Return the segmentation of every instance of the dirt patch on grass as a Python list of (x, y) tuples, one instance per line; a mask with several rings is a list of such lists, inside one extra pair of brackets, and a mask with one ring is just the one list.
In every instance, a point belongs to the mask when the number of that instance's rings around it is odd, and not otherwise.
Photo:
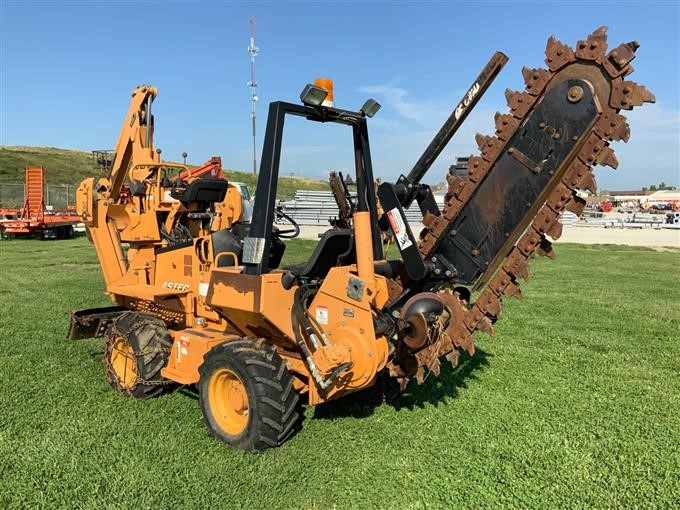
[(650, 247), (653, 251), (662, 252), (680, 252), (680, 248), (678, 247), (658, 246), (659, 247), (655, 246), (654, 247)]

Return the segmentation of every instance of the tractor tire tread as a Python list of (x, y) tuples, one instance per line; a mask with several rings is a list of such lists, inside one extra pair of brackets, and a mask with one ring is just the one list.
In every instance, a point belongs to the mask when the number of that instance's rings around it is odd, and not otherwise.
[[(303, 415), (301, 398), (293, 388), (293, 377), (286, 367), (286, 363), (278, 354), (273, 346), (264, 340), (246, 339), (227, 341), (214, 347), (204, 356), (204, 362), (199, 368), (200, 377), (198, 386), (203, 417), (211, 436), (236, 448), (256, 452), (280, 445), (290, 438), (300, 427)], [(220, 429), (212, 418), (207, 396), (210, 377), (213, 371), (223, 366), (236, 373), (246, 388), (249, 405), (249, 421), (244, 430), (236, 436), (230, 436)]]
[[(106, 336), (104, 361), (107, 373), (107, 378), (113, 388), (120, 392), (141, 400), (155, 397), (172, 390), (174, 385), (168, 384), (144, 384), (150, 381), (166, 383), (166, 379), (161, 376), (161, 370), (167, 363), (171, 342), (169, 334), (164, 322), (153, 315), (129, 311), (124, 313), (108, 328)], [(125, 388), (120, 383), (110, 363), (110, 355), (115, 339), (118, 335), (124, 336), (134, 351), (142, 354), (136, 357), (138, 379), (132, 387)]]

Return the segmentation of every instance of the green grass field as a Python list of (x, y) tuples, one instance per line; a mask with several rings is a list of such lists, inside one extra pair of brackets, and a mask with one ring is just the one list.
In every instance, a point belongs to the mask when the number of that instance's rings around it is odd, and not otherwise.
[[(410, 385), (395, 404), (371, 408), (349, 399), (307, 411), (303, 431), (283, 447), (256, 455), (234, 451), (208, 437), (195, 396), (184, 390), (150, 401), (134, 401), (112, 391), (104, 379), (100, 340), (70, 342), (65, 339), (69, 310), (107, 304), (93, 249), (83, 240), (0, 242), (2, 260), (0, 350), (0, 508), (299, 508), (303, 509), (388, 508), (678, 508), (680, 489), (680, 253), (621, 247), (559, 245), (557, 261), (535, 260), (531, 281), (524, 285), (524, 301), (508, 300), (494, 337), (478, 336), (478, 355), (464, 359), (457, 371), (444, 370), (441, 378), (429, 377), (423, 386)], [(290, 244), (291, 260), (304, 258), (314, 243)]]
[[(48, 184), (68, 184), (76, 186), (82, 179), (95, 175), (99, 175), (93, 167), (93, 159), (91, 153), (83, 151), (45, 147), (0, 146), (0, 183), (24, 183), (24, 169), (28, 166), (43, 166), (45, 170), (45, 179)], [(295, 178), (281, 176), (278, 181), (277, 198), (282, 199), (288, 199), (293, 197), (295, 191), (299, 189), (314, 190), (330, 190), (327, 182), (313, 179)], [(230, 180), (247, 184), (253, 194), (255, 190), (257, 177), (250, 173), (228, 169), (229, 163), (229, 156), (225, 154), (222, 158), (225, 172)], [(194, 161), (189, 164), (200, 165), (204, 163)], [(14, 204), (2, 203), (3, 206), (14, 206)], [(0, 193), (0, 204), (3, 197)]]

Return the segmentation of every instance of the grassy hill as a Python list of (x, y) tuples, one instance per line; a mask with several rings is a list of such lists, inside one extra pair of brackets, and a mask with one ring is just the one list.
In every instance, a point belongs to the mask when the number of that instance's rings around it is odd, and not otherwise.
[[(28, 166), (43, 166), (45, 170), (45, 179), (48, 184), (78, 184), (83, 178), (94, 175), (98, 172), (94, 167), (91, 153), (84, 151), (47, 147), (0, 146), (0, 183), (24, 183), (24, 169)], [(280, 177), (277, 196), (281, 199), (292, 198), (296, 189), (319, 190), (329, 190), (328, 182), (311, 179), (284, 177)], [(246, 183), (253, 193), (257, 179), (254, 175), (224, 168), (224, 170), (231, 180)]]

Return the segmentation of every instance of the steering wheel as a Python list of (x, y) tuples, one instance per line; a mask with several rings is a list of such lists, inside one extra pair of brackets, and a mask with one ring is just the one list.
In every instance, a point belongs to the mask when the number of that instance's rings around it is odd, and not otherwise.
[(297, 237), (300, 233), (300, 227), (294, 219), (282, 211), (280, 207), (277, 207), (275, 211), (277, 221), (283, 219), (293, 227), (288, 229), (280, 229), (276, 231), (276, 235), (280, 238), (285, 239), (292, 239)]

